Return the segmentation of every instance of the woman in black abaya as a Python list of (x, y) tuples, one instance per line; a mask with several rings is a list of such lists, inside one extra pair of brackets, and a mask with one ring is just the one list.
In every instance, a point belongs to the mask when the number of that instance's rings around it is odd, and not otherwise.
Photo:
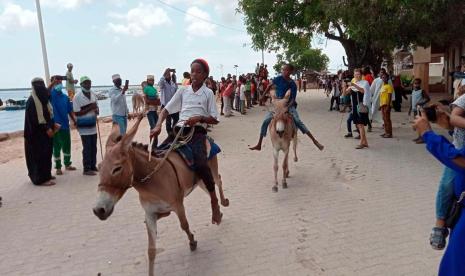
[(49, 92), (42, 78), (34, 78), (32, 81), (32, 92), (26, 103), (24, 132), (25, 152), (26, 162), (29, 176), (33, 184), (44, 186), (50, 186), (55, 184), (53, 175), (51, 175), (53, 146), (52, 139), (54, 133), (55, 125), (53, 119), (53, 111), (49, 99)]

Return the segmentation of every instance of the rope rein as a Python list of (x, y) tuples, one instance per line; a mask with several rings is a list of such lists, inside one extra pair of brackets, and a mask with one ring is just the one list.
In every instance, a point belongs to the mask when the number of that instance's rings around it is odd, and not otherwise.
[[(144, 184), (147, 181), (160, 169), (167, 159), (170, 153), (174, 150), (186, 144), (192, 139), (195, 129), (196, 128), (192, 127), (190, 133), (185, 136), (181, 142), (177, 143), (182, 134), (185, 127), (185, 125), (183, 125), (179, 130), (176, 135), (168, 150), (160, 151), (158, 151), (164, 155), (162, 159), (149, 174), (139, 181)], [(148, 148), (149, 154), (148, 160), (150, 163), (151, 159), (152, 151), (152, 146), (154, 141), (155, 140), (151, 138), (150, 140), (149, 149)]]

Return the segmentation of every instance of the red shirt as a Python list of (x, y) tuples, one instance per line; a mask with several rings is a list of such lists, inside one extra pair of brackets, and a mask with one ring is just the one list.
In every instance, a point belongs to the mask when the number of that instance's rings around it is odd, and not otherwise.
[(226, 88), (223, 93), (223, 96), (227, 97), (231, 97), (232, 94), (234, 89), (234, 86), (231, 82)]
[(364, 78), (369, 84), (370, 86), (374, 80), (373, 76), (370, 74), (368, 74), (364, 76)]

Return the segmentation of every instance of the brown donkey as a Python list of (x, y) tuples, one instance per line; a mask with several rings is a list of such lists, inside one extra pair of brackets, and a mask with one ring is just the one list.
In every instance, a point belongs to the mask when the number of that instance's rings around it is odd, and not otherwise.
[[(170, 153), (165, 162), (160, 158), (152, 158), (148, 161), (148, 151), (146, 146), (132, 142), (142, 119), (141, 115), (135, 124), (127, 134), (121, 137), (117, 125), (113, 128), (106, 145), (106, 152), (100, 167), (100, 182), (98, 186), (98, 197), (93, 212), (101, 220), (107, 219), (112, 213), (115, 205), (129, 188), (134, 187), (139, 194), (140, 203), (145, 211), (146, 223), (148, 235), (148, 244), (149, 276), (154, 275), (154, 266), (156, 251), (157, 220), (169, 215), (172, 210), (177, 214), (181, 227), (186, 233), (189, 240), (189, 244), (192, 251), (196, 250), (197, 242), (189, 228), (183, 203), (183, 199), (198, 185), (206, 191), (205, 186), (188, 167), (183, 159), (175, 152)], [(218, 161), (216, 156), (208, 162), (219, 191), (222, 206), (229, 206), (229, 200), (224, 197), (221, 179), (218, 173)], [(153, 169), (163, 162), (157, 171), (153, 173)]]
[(132, 99), (133, 113), (139, 113), (143, 112), (145, 104), (144, 96), (141, 94), (136, 92), (136, 93), (133, 94)]
[(292, 116), (288, 111), (290, 105), (289, 101), (290, 91), (288, 91), (283, 99), (278, 99), (272, 94), (274, 110), (272, 121), (270, 122), (269, 129), (270, 136), (273, 148), (274, 166), (274, 172), (275, 182), (272, 191), (277, 193), (278, 189), (278, 181), (277, 177), (278, 173), (278, 163), (279, 151), (284, 151), (284, 158), (282, 167), (283, 171), (282, 187), (287, 188), (286, 178), (289, 177), (288, 159), (291, 141), (293, 142), (294, 160), (296, 163), (298, 160), (296, 151), (297, 149), (297, 129)]

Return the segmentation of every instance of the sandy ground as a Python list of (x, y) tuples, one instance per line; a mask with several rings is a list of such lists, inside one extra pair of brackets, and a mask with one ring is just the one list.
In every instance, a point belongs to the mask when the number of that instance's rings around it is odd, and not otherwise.
[[(432, 250), (427, 241), (434, 218), (434, 198), (442, 167), (426, 152), (424, 146), (414, 144), (410, 141), (415, 135), (409, 126), (406, 113), (393, 113), (395, 139), (381, 139), (379, 125), (367, 136), (371, 149), (358, 151), (354, 149), (358, 141), (344, 138), (346, 114), (327, 111), (329, 101), (320, 90), (298, 94), (300, 116), (314, 134), (327, 147), (320, 153), (307, 138), (300, 134), (298, 147), (299, 163), (290, 162), (291, 177), (288, 181), (289, 189), (271, 193), (273, 182), (271, 143), (267, 137), (262, 152), (250, 152), (247, 146), (256, 142), (259, 127), (265, 112), (261, 107), (254, 107), (247, 116), (237, 116), (222, 121), (211, 134), (224, 150), (219, 157), (225, 192), (231, 203), (230, 207), (224, 209), (224, 220), (220, 226), (211, 226), (210, 221), (209, 199), (202, 191), (196, 190), (186, 200), (187, 217), (199, 243), (197, 252), (190, 252), (186, 238), (174, 214), (158, 223), (156, 271), (158, 275), (435, 275), (442, 252)], [(59, 177), (55, 187), (35, 187), (29, 182), (24, 161), (22, 139), (18, 138), (0, 143), (0, 196), (4, 198), (0, 212), (0, 275), (122, 275), (147, 275), (146, 234), (143, 213), (134, 190), (129, 190), (116, 207), (114, 214), (105, 222), (100, 221), (90, 212), (96, 196), (97, 177), (86, 177), (81, 174), (81, 146), (79, 137), (74, 130), (72, 135), (73, 161), (79, 170)], [(136, 138), (141, 142), (148, 143), (148, 125), (145, 119)], [(103, 144), (112, 125), (101, 123)]]

